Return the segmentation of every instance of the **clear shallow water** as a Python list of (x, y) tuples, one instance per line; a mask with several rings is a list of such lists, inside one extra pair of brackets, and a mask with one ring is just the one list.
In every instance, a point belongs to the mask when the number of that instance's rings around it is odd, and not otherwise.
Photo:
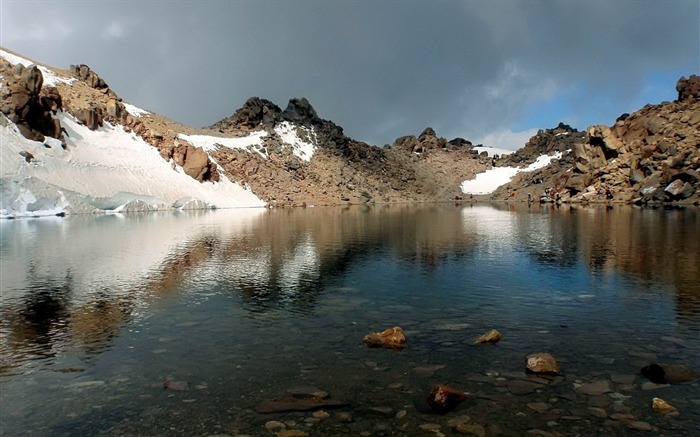
[[(448, 421), (466, 416), (490, 435), (523, 435), (533, 428), (563, 435), (636, 435), (627, 423), (595, 415), (627, 414), (649, 425), (659, 435), (696, 435), (700, 422), (699, 381), (650, 390), (638, 369), (652, 362), (685, 364), (700, 371), (700, 214), (696, 209), (664, 210), (468, 205), (227, 211), (0, 221), (1, 242), (0, 354), (0, 435), (273, 435), (263, 425), (274, 419), (313, 435), (435, 435), (424, 426), (432, 424), (448, 435), (454, 431)], [(257, 414), (254, 407), (297, 386), (314, 386), (351, 405), (339, 410), (353, 416), (347, 424), (332, 416), (317, 423), (310, 412)], [(525, 355), (534, 352), (551, 352), (563, 367), (563, 376), (523, 395), (514, 395), (513, 383), (534, 380), (523, 372)], [(445, 383), (473, 394), (469, 400), (444, 417), (428, 412), (424, 399), (435, 383)], [(400, 352), (365, 348), (360, 341), (365, 334), (398, 325), (406, 331), (408, 347)], [(576, 391), (577, 384), (607, 380), (612, 391), (595, 397)], [(659, 396), (678, 408), (680, 415), (671, 418), (651, 411), (651, 398)], [(505, 338), (496, 346), (473, 346), (475, 337), (495, 327)], [(164, 380), (188, 381), (188, 391), (163, 390)], [(375, 406), (394, 410), (383, 415), (370, 410)], [(403, 409), (407, 416), (398, 419), (392, 416)]]

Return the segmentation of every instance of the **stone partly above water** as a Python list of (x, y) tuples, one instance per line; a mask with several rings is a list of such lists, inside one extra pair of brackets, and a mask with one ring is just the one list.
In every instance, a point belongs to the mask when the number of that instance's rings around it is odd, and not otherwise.
[(466, 401), (469, 394), (445, 385), (440, 384), (434, 386), (429, 395), (427, 401), (433, 411), (439, 414), (445, 414), (453, 409), (462, 402)]
[(482, 335), (476, 339), (475, 344), (495, 344), (501, 340), (502, 336), (499, 331), (494, 329)]
[(675, 410), (675, 408), (667, 402), (661, 398), (655, 397), (652, 401), (652, 408), (655, 412), (660, 413), (666, 413)]
[(391, 349), (400, 350), (404, 348), (406, 340), (403, 330), (399, 327), (393, 327), (380, 332), (370, 333), (363, 338), (363, 343), (370, 347), (381, 347)]
[(558, 375), (561, 373), (560, 368), (554, 357), (548, 353), (534, 353), (527, 356), (526, 368), (528, 372), (539, 374), (552, 375)]

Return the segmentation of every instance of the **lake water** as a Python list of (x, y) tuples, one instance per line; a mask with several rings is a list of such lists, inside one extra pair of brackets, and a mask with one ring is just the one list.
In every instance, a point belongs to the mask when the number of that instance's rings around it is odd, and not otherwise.
[[(279, 431), (281, 436), (386, 435), (428, 436), (453, 434), (456, 422), (473, 435), (639, 435), (691, 436), (700, 434), (700, 382), (655, 386), (639, 373), (649, 363), (681, 364), (700, 370), (700, 212), (696, 209), (651, 209), (468, 204), (446, 205), (250, 210), (93, 216), (0, 221), (1, 293), (0, 302), (0, 436), (146, 435), (150, 436), (271, 435)], [(313, 386), (350, 405), (308, 412), (257, 413), (260, 403), (301, 391)], [(432, 386), (441, 383), (471, 393), (468, 400), (446, 415), (431, 414), (425, 400)], [(394, 326), (403, 327), (408, 341), (405, 350), (370, 349), (361, 343), (363, 335)], [(535, 352), (550, 352), (563, 368), (560, 378), (542, 379), (525, 373), (525, 356)], [(475, 337), (496, 328), (504, 337), (496, 346), (474, 345)], [(663, 398), (678, 410), (673, 415), (655, 413), (651, 407), (653, 397)]]

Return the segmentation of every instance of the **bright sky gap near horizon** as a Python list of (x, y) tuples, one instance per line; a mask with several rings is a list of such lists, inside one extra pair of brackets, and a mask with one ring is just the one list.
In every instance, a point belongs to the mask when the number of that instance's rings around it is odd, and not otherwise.
[(542, 1), (460, 1), (438, 2), (186, 1), (66, 1), (0, 0), (0, 45), (33, 59), (61, 68), (80, 63), (88, 64), (126, 101), (192, 126), (206, 126), (230, 115), (251, 96), (267, 98), (283, 108), (291, 97), (307, 97), (322, 118), (333, 120), (353, 138), (382, 146), (403, 135), (418, 134), (428, 125), (447, 138), (462, 137), (477, 143), (517, 150), (538, 128), (550, 128), (562, 121), (582, 130), (591, 124), (612, 124), (619, 114), (676, 97), (674, 87), (679, 77), (700, 73), (700, 0)]

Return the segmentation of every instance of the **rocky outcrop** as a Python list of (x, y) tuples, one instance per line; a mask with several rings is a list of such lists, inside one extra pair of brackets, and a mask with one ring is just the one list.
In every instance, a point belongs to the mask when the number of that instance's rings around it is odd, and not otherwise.
[[(446, 139), (441, 137), (438, 137), (436, 133), (431, 127), (427, 127), (417, 138), (414, 136), (405, 136), (397, 138), (394, 142), (391, 147), (401, 150), (405, 150), (418, 155), (422, 155), (427, 152), (433, 150), (439, 150), (446, 149), (448, 143)], [(467, 144), (471, 147), (471, 143), (465, 140), (462, 143), (459, 139), (450, 144), (454, 146)]]
[(678, 82), (676, 88), (678, 95), (677, 101), (694, 101), (700, 99), (700, 76), (691, 74), (689, 78), (682, 77)]
[(104, 117), (101, 108), (97, 107), (92, 107), (90, 108), (86, 108), (78, 109), (70, 111), (75, 118), (81, 123), (93, 131), (103, 126)]
[(5, 85), (2, 89), (2, 101), (0, 109), (12, 122), (16, 124), (22, 134), (28, 139), (43, 142), (46, 136), (60, 139), (65, 147), (62, 129), (59, 121), (51, 116), (63, 108), (62, 98), (55, 87), (43, 87), (43, 76), (40, 70), (35, 64), (25, 68), (22, 64), (17, 64), (12, 69), (12, 77), (8, 77)]
[(521, 167), (533, 163), (539, 156), (546, 155), (550, 155), (556, 152), (560, 152), (564, 153), (568, 150), (573, 150), (585, 140), (585, 133), (579, 131), (564, 123), (559, 123), (555, 128), (549, 129), (541, 129), (532, 137), (528, 141), (522, 148), (511, 154), (503, 156), (497, 161), (497, 166), (501, 167), (506, 166), (517, 166)]
[(209, 127), (222, 132), (246, 132), (262, 128), (265, 129), (272, 129), (274, 125), (282, 120), (282, 112), (280, 108), (271, 101), (257, 97), (251, 97), (230, 117), (221, 120)]
[(85, 83), (92, 88), (100, 90), (108, 90), (109, 87), (105, 81), (96, 73), (92, 71), (90, 67), (84, 64), (78, 65), (71, 65), (70, 70), (76, 77)]
[(283, 111), (282, 116), (284, 120), (300, 125), (308, 126), (320, 124), (322, 121), (307, 99), (302, 97), (303, 98), (294, 98), (289, 101), (287, 108)]
[(157, 139), (156, 146), (160, 151), (162, 157), (167, 160), (172, 159), (174, 163), (182, 167), (183, 171), (191, 177), (200, 182), (210, 181), (214, 182), (219, 181), (220, 177), (216, 164), (212, 162), (208, 155), (202, 148), (194, 146), (186, 141), (176, 138), (171, 142), (163, 140), (163, 137), (158, 134), (152, 133), (150, 139)]

